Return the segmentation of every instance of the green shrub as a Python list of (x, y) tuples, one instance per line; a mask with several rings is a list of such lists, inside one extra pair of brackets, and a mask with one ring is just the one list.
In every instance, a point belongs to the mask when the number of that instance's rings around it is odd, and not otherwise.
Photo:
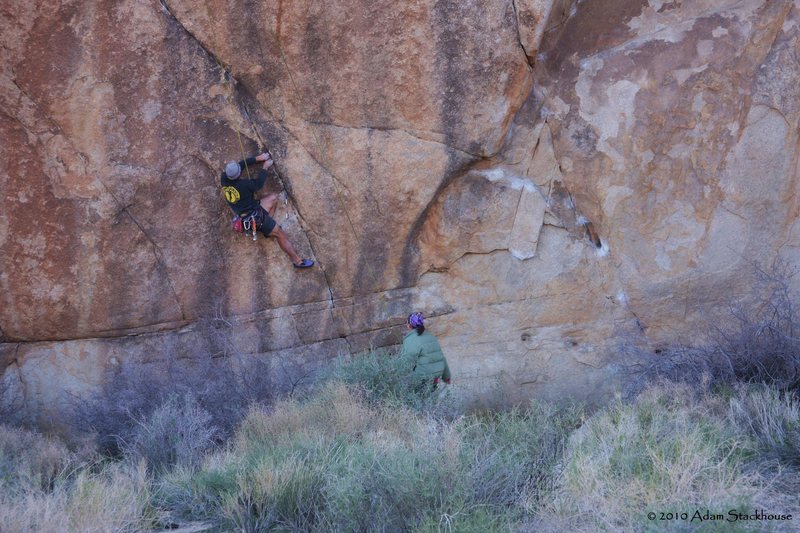
[[(145, 461), (70, 466), (68, 476), (57, 473), (44, 458), (61, 456), (45, 450), (48, 440), (34, 434), (10, 432), (0, 439), (22, 459), (31, 449), (39, 459), (13, 462), (19, 470), (50, 473), (39, 477), (15, 476), (16, 489), (0, 492), (0, 530), (142, 530), (183, 520), (203, 520), (222, 531), (586, 531), (607, 530), (646, 531), (657, 528), (647, 518), (647, 512), (689, 512), (695, 509), (785, 512), (797, 512), (798, 469), (796, 462), (800, 410), (796, 399), (764, 386), (732, 387), (719, 394), (681, 384), (651, 387), (629, 404), (616, 402), (585, 421), (582, 409), (560, 409), (543, 402), (532, 402), (528, 408), (450, 418), (418, 412), (390, 397), (381, 402), (360, 389), (330, 380), (307, 400), (286, 399), (269, 408), (253, 406), (225, 449), (189, 446), (184, 440), (197, 433), (174, 428), (198, 428), (198, 443), (207, 435), (208, 419), (190, 398), (174, 398), (141, 425), (148, 428), (131, 458), (151, 457), (155, 479), (146, 475)], [(684, 530), (691, 525), (684, 522), (662, 525), (669, 530)], [(725, 527), (705, 524), (707, 530), (729, 530)]]
[(430, 388), (420, 387), (417, 379), (412, 375), (413, 361), (407, 357), (399, 355), (396, 351), (385, 349), (376, 349), (365, 353), (340, 358), (336, 360), (323, 380), (343, 383), (362, 390), (368, 403), (377, 404), (388, 402), (413, 408), (419, 411), (430, 411), (440, 394)]
[(186, 469), (175, 469), (163, 478), (158, 501), (185, 517), (210, 518), (223, 529), (250, 531), (282, 530), (307, 531), (417, 531), (441, 527), (459, 531), (506, 530), (537, 509), (540, 499), (550, 492), (556, 463), (570, 430), (578, 423), (576, 412), (562, 413), (544, 404), (534, 404), (531, 409), (480, 417), (467, 416), (454, 420), (421, 415), (396, 403), (382, 403), (340, 383), (329, 382), (307, 401), (288, 400), (277, 403), (272, 411), (252, 407), (227, 451), (208, 457), (197, 475)]
[(173, 469), (163, 473), (158, 480), (154, 503), (161, 508), (169, 509), (175, 518), (192, 520), (213, 518), (224, 498), (237, 493), (239, 486), (237, 477), (240, 467), (236, 460), (228, 452), (215, 455), (209, 455), (201, 470), (179, 464)]
[[(557, 490), (547, 507), (546, 518), (540, 528), (592, 530), (600, 529), (643, 530), (648, 528), (647, 512), (690, 512), (695, 509), (709, 509), (720, 514), (732, 509), (748, 510), (757, 504), (762, 507), (771, 497), (759, 472), (750, 467), (755, 457), (756, 443), (751, 433), (741, 431), (720, 409), (720, 397), (695, 394), (689, 386), (663, 385), (648, 389), (631, 405), (616, 403), (595, 415), (573, 434), (566, 451), (564, 470)], [(690, 527), (686, 522), (673, 527)]]
[(281, 450), (289, 453), (280, 458), (265, 456), (261, 461), (240, 473), (237, 494), (229, 494), (223, 497), (221, 511), (223, 528), (244, 531), (267, 531), (277, 526), (281, 529), (293, 531), (307, 531), (320, 530), (319, 523), (324, 511), (324, 476), (331, 456), (324, 447), (316, 448), (312, 446), (304, 450)]

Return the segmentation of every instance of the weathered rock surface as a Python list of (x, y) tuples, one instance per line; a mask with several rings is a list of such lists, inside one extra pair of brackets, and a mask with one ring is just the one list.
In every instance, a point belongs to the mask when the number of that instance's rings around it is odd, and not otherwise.
[[(430, 328), (440, 336), (458, 382), (480, 393), (501, 381), (513, 397), (599, 397), (612, 390), (620, 375), (617, 348), (621, 335), (648, 345), (696, 336), (708, 309), (749, 288), (743, 273), (753, 260), (798, 259), (798, 167), (800, 111), (797, 2), (628, 0), (473, 2), (190, 2), (183, 0), (85, 3), (65, 0), (48, 4), (13, 0), (0, 6), (0, 165), (0, 370), (10, 395), (22, 396), (31, 413), (51, 413), (64, 393), (88, 394), (120, 360), (157, 361), (169, 354), (180, 357), (216, 350), (202, 319), (223, 314), (238, 328), (236, 353), (311, 361), (399, 341), (403, 319), (412, 308), (433, 316)], [(313, 271), (296, 273), (274, 242), (250, 242), (229, 232), (216, 177), (223, 162), (268, 146), (279, 168), (267, 187), (289, 193), (277, 218), (300, 250), (319, 262)]]

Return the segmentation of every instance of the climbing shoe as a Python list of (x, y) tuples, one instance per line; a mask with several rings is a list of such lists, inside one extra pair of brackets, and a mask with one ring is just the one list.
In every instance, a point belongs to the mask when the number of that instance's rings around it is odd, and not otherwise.
[(294, 267), (299, 269), (312, 267), (314, 265), (314, 261), (307, 259), (303, 259), (298, 263), (293, 263)]

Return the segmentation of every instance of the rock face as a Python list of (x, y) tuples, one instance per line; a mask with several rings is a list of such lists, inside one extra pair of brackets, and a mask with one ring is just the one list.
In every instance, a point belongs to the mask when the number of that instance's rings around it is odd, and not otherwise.
[[(622, 336), (649, 345), (697, 336), (701, 318), (731, 294), (746, 293), (750, 282), (743, 274), (753, 260), (798, 260), (798, 167), (800, 111), (799, 6), (793, 1), (561, 0), (370, 2), (190, 2), (186, 0), (35, 3), (13, 0), (0, 6), (0, 165), (0, 366), (7, 396), (19, 396), (33, 415), (54, 414), (62, 394), (89, 394), (120, 361), (157, 362), (168, 354), (182, 358), (217, 349), (204, 323), (218, 315), (236, 326), (237, 354), (310, 362), (399, 341), (406, 313), (422, 309), (442, 341), (457, 380), (478, 395), (502, 383), (511, 397), (598, 398), (620, 382), (618, 345)], [(217, 178), (223, 163), (269, 147), (278, 164), (266, 189), (288, 192), (277, 218), (303, 255), (315, 257), (319, 267), (296, 273), (273, 241), (249, 241), (228, 231), (229, 213), (220, 195)]]

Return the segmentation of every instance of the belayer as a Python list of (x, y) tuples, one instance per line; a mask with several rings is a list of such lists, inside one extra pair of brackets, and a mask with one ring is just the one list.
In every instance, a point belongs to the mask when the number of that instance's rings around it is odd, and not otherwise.
[(401, 356), (410, 359), (413, 363), (412, 374), (420, 390), (431, 390), (436, 388), (441, 381), (450, 385), (451, 375), (449, 367), (437, 338), (425, 329), (423, 313), (415, 312), (407, 317), (406, 328), (411, 331), (404, 336), (402, 343)]
[[(272, 192), (259, 201), (254, 194), (265, 185), (267, 177), (267, 171), (274, 164), (269, 153), (263, 153), (239, 162), (232, 161), (227, 163), (221, 177), (222, 191), (229, 206), (253, 232), (254, 239), (256, 231), (260, 231), (265, 237), (274, 237), (283, 251), (287, 254), (296, 268), (309, 268), (315, 263), (311, 260), (301, 258), (296, 252), (286, 234), (273, 218), (276, 210), (278, 196)], [(241, 175), (247, 166), (253, 165), (259, 162), (264, 162), (255, 179), (242, 179)]]

